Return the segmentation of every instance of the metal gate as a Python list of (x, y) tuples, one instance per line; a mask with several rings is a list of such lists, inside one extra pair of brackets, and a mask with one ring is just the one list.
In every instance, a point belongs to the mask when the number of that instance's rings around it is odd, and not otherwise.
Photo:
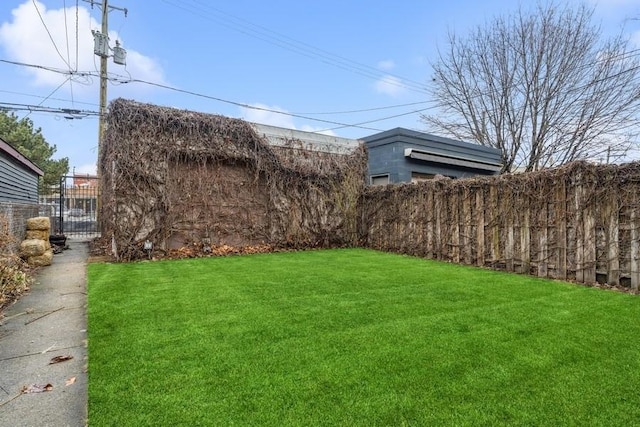
[(71, 176), (62, 176), (58, 188), (50, 189), (49, 194), (40, 196), (40, 213), (51, 218), (51, 234), (63, 234), (68, 237), (100, 237), (99, 223), (97, 216), (99, 196), (99, 182), (96, 176), (78, 174)]

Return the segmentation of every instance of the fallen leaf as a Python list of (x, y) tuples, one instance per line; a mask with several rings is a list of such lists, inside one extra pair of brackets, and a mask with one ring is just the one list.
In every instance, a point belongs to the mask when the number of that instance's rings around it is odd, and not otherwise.
[(27, 386), (23, 386), (22, 390), (21, 391), (22, 394), (37, 393), (45, 392), (50, 391), (53, 389), (53, 385), (49, 383), (45, 385), (42, 385), (34, 384)]
[(76, 379), (76, 377), (72, 377), (68, 379), (65, 382), (65, 386), (69, 386), (75, 383)]
[(54, 364), (66, 361), (73, 359), (73, 356), (71, 355), (59, 355), (61, 356), (56, 356), (51, 359), (49, 363), (50, 364)]

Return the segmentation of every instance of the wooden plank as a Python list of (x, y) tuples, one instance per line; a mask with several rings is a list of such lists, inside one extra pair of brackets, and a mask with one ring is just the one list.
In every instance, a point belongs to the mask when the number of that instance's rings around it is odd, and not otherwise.
[(529, 204), (527, 202), (527, 205), (523, 212), (521, 225), (520, 230), (520, 245), (522, 268), (522, 273), (526, 274), (530, 274), (531, 253), (530, 230), (530, 217), (531, 213)]
[(556, 212), (556, 278), (561, 279), (567, 279), (567, 214), (566, 191), (566, 185), (564, 181), (558, 187), (555, 194)]
[(463, 191), (462, 209), (463, 211), (463, 232), (461, 241), (462, 257), (462, 262), (466, 264), (470, 264), (473, 262), (472, 257), (472, 220), (471, 197), (469, 189), (465, 187)]
[(640, 224), (637, 203), (631, 209), (630, 217), (631, 221), (630, 264), (631, 274), (631, 288), (634, 290), (638, 290), (640, 282)]
[(444, 197), (443, 193), (439, 187), (440, 191), (436, 191), (434, 195), (435, 203), (435, 219), (434, 242), (434, 259), (443, 259), (442, 248), (443, 243), (442, 228), (442, 212), (444, 208)]
[(427, 258), (434, 258), (434, 214), (435, 207), (434, 204), (434, 189), (432, 185), (427, 186), (426, 203), (426, 254)]
[(498, 262), (500, 258), (500, 240), (498, 218), (498, 208), (499, 208), (496, 184), (492, 184), (490, 188), (489, 195), (490, 204), (489, 207), (490, 212), (491, 234), (490, 238), (491, 240), (490, 246), (491, 250), (491, 260), (494, 264)]
[(506, 271), (514, 271), (514, 243), (515, 245), (514, 236), (514, 217), (515, 213), (513, 209), (509, 209), (506, 215), (507, 228), (506, 230), (507, 232), (505, 246), (505, 253)]
[(619, 219), (618, 196), (618, 191), (613, 191), (610, 198), (608, 208), (608, 226), (606, 231), (607, 233), (607, 282), (611, 285), (619, 285), (620, 270), (619, 253)]
[(596, 283), (596, 262), (597, 254), (596, 247), (597, 243), (596, 238), (596, 220), (593, 205), (585, 206), (585, 209), (583, 215), (584, 233), (583, 248), (584, 246), (583, 257), (584, 273), (583, 282), (589, 284)]
[(576, 280), (578, 282), (584, 283), (585, 278), (584, 271), (584, 245), (583, 236), (584, 232), (583, 215), (583, 204), (582, 200), (583, 196), (583, 189), (580, 175), (577, 175), (575, 181), (574, 192), (575, 221), (574, 219), (575, 241), (575, 258)]
[(539, 212), (539, 219), (538, 240), (539, 244), (538, 251), (538, 277), (547, 277), (548, 273), (548, 267), (547, 263), (548, 255), (548, 206), (545, 201), (541, 206)]
[(452, 224), (451, 241), (451, 260), (455, 263), (460, 263), (460, 216), (459, 212), (460, 202), (460, 193), (457, 187), (451, 195), (450, 200), (450, 208)]
[(480, 266), (484, 266), (485, 260), (485, 234), (484, 230), (485, 224), (484, 199), (483, 188), (479, 187), (476, 191), (475, 195), (476, 201), (476, 218), (477, 222), (476, 235), (477, 240), (476, 259), (476, 265)]

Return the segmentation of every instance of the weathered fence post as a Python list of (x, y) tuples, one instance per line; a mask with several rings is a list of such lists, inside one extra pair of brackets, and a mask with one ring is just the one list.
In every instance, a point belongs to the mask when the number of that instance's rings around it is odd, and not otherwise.
[(575, 258), (576, 280), (578, 282), (585, 283), (584, 264), (584, 242), (583, 237), (584, 233), (583, 216), (583, 193), (582, 178), (580, 173), (577, 173), (574, 179), (574, 185), (575, 219), (574, 223), (575, 239)]
[(589, 201), (583, 199), (584, 207), (583, 221), (584, 227), (584, 254), (583, 258), (584, 268), (584, 283), (592, 284), (596, 282), (596, 266), (597, 252), (596, 247), (597, 243), (596, 238), (596, 231), (595, 226), (596, 222), (594, 208), (595, 197), (591, 196)]
[(556, 260), (556, 278), (561, 279), (567, 279), (567, 214), (566, 191), (566, 182), (563, 176), (563, 181), (558, 187), (555, 194), (555, 199), (556, 206), (555, 210), (556, 228), (556, 249), (557, 253)]
[(442, 232), (442, 212), (444, 208), (444, 195), (442, 191), (438, 191), (437, 194), (434, 194), (435, 204), (435, 223), (434, 244), (434, 258), (439, 259), (443, 259), (442, 250), (443, 245)]
[(434, 195), (433, 186), (430, 182), (426, 189), (427, 192), (426, 197), (426, 228), (426, 254), (427, 258), (434, 258), (434, 241), (433, 237), (434, 229)]
[(483, 187), (478, 187), (475, 194), (477, 227), (476, 231), (477, 236), (476, 263), (479, 266), (484, 266), (485, 256), (485, 239), (484, 226), (485, 228), (484, 200)]
[(513, 206), (508, 206), (507, 212), (505, 213), (506, 217), (506, 234), (505, 251), (506, 271), (514, 271), (514, 248), (515, 244), (514, 237), (514, 231), (515, 209), (513, 209)]
[(451, 195), (449, 201), (450, 202), (449, 206), (452, 218), (451, 219), (453, 227), (451, 227), (451, 260), (455, 263), (460, 263), (460, 190), (456, 185)]
[(522, 264), (521, 268), (523, 274), (530, 274), (531, 251), (530, 234), (530, 216), (531, 214), (529, 200), (526, 200), (526, 207), (523, 211), (523, 221), (521, 225), (520, 232), (521, 260)]
[(630, 248), (630, 268), (631, 288), (634, 290), (638, 290), (640, 282), (640, 236), (639, 227), (640, 227), (638, 215), (638, 206), (634, 197), (634, 202), (632, 206), (630, 216), (631, 228), (630, 233), (631, 237)]
[(495, 182), (490, 185), (489, 193), (490, 205), (489, 203), (491, 231), (491, 242), (490, 246), (491, 250), (491, 259), (493, 266), (498, 263), (500, 256), (500, 235), (498, 221), (498, 208), (497, 185)]
[(547, 223), (548, 219), (548, 205), (546, 201), (541, 204), (539, 212), (539, 219), (538, 240), (539, 244), (538, 251), (538, 277), (547, 277), (548, 273), (547, 257), (548, 255), (548, 227)]
[(469, 188), (465, 187), (463, 191), (463, 203), (462, 201), (464, 222), (463, 227), (464, 231), (462, 237), (462, 261), (466, 264), (473, 264), (472, 255), (472, 213)]
[(606, 241), (607, 247), (607, 283), (614, 286), (619, 285), (620, 268), (619, 257), (619, 219), (618, 196), (618, 192), (616, 188), (611, 194), (607, 208), (607, 220), (608, 224)]

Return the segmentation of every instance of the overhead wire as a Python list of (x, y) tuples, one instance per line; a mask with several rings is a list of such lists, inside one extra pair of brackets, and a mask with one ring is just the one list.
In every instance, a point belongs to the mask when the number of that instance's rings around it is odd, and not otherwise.
[[(396, 115), (384, 117), (352, 124), (314, 118), (307, 116), (314, 115), (351, 114), (416, 105), (433, 102), (434, 101), (426, 101), (356, 110), (325, 112), (313, 112), (301, 113), (282, 111), (224, 99), (189, 90), (182, 89), (140, 79), (133, 79), (127, 70), (128, 76), (121, 76), (109, 72), (109, 80), (113, 83), (123, 84), (128, 83), (137, 83), (150, 85), (165, 89), (205, 98), (250, 109), (269, 112), (318, 122), (338, 125), (337, 127), (326, 129), (322, 131), (334, 130), (349, 127), (354, 127), (377, 131), (381, 130), (361, 125), (387, 120), (397, 117), (420, 113), (428, 110), (442, 107), (444, 105), (438, 104), (422, 109), (414, 110)], [(32, 67), (58, 73), (71, 75), (73, 77), (82, 77), (86, 78), (97, 77), (96, 73), (90, 72), (71, 71), (38, 65), (0, 59), (0, 62), (23, 66)], [(582, 90), (592, 84), (596, 84), (629, 72), (635, 71), (640, 67), (636, 66), (619, 72), (614, 75), (605, 77), (578, 87), (570, 89), (571, 91)], [(640, 48), (612, 56), (609, 58), (620, 58), (624, 60), (640, 55)], [(487, 94), (477, 93), (473, 97), (479, 97)], [(44, 99), (50, 98), (57, 89)], [(597, 64), (601, 60), (595, 60), (592, 65)]]
[(345, 126), (341, 126), (325, 129), (320, 130), (315, 132), (324, 132), (337, 130), (342, 129), (346, 127), (358, 127), (362, 125), (383, 121), (414, 114), (421, 113), (428, 110), (433, 109), (438, 107), (431, 106), (433, 107), (428, 107), (423, 109), (415, 110), (390, 116), (385, 117), (361, 122), (350, 125)]
[[(42, 99), (38, 106), (40, 106), (47, 100), (52, 96), (63, 86), (72, 78), (69, 75), (66, 79), (51, 92), (47, 96)], [(31, 111), (24, 117), (24, 118), (28, 117), (31, 113)]]
[(37, 4), (35, 0), (32, 0), (32, 2), (40, 19), (40, 20), (46, 31), (58, 55), (67, 66), (70, 71), (72, 69), (71, 68), (69, 64), (65, 59), (58, 48), (57, 45), (50, 32), (49, 29), (44, 20)]
[(330, 115), (351, 114), (381, 110), (399, 108), (409, 106), (419, 105), (429, 103), (432, 101), (418, 101), (416, 102), (398, 104), (379, 107), (374, 107), (365, 109), (347, 110), (343, 111), (321, 112), (295, 112), (295, 114), (308, 115)]
[[(68, 25), (67, 22), (67, 15), (66, 0), (63, 0), (64, 20), (65, 32), (66, 48), (68, 63), (70, 71), (74, 68), (70, 67), (71, 61), (69, 45)], [(73, 104), (74, 97), (73, 90), (73, 82), (70, 78), (69, 81), (70, 93), (72, 101), (72, 106)]]
[[(268, 112), (327, 124), (338, 125), (335, 129), (348, 128), (354, 127), (367, 130), (378, 131), (382, 131), (382, 129), (362, 126), (368, 124), (386, 120), (397, 117), (418, 113), (433, 107), (408, 112), (392, 116), (388, 116), (360, 123), (352, 124), (341, 122), (316, 118), (294, 113), (263, 107), (253, 105), (225, 99), (193, 91), (182, 89), (159, 83), (147, 81), (142, 79), (134, 79), (128, 78), (124, 79), (120, 76), (110, 73), (108, 77), (109, 80), (120, 83), (139, 83), (190, 95), (233, 105), (248, 109)], [(0, 60), (0, 62), (4, 62), (16, 65), (29, 66), (63, 74), (68, 74), (70, 73), (62, 70), (39, 66), (32, 64), (18, 63), (14, 61)], [(399, 107), (403, 105), (396, 105), (398, 106), (382, 107), (368, 110), (373, 111), (377, 109), (392, 108)], [(87, 75), (94, 75), (94, 72), (80, 72), (76, 74)], [(52, 96), (52, 92), (45, 100)], [(415, 104), (411, 102), (409, 105)], [(58, 90), (60, 86), (54, 91)]]
[[(0, 89), (0, 93), (4, 93), (8, 94), (21, 96), (24, 97), (37, 98), (41, 100), (48, 97), (40, 95), (31, 94), (27, 93), (14, 91), (4, 90)], [(49, 95), (48, 100), (62, 102), (67, 103), (71, 103), (71, 100), (62, 98), (57, 98)], [(92, 106), (99, 107), (99, 104), (92, 102), (86, 102), (75, 100), (75, 104)]]
[(59, 107), (49, 107), (40, 105), (16, 103), (0, 102), (0, 110), (17, 111), (29, 111), (29, 114), (37, 112), (65, 114), (71, 116), (67, 118), (79, 118), (99, 115), (99, 111), (63, 108)]
[[(350, 71), (363, 68), (375, 73), (382, 74), (379, 70), (338, 55), (332, 53), (271, 30), (265, 27), (228, 13), (200, 1), (192, 0), (192, 4), (188, 4), (184, 2), (180, 5), (170, 1), (164, 0), (165, 3), (169, 4), (192, 13), (202, 12), (206, 12), (225, 16), (236, 22), (235, 25), (239, 27), (234, 29), (250, 36), (260, 38), (270, 43), (277, 44), (279, 42), (285, 45), (283, 47), (301, 51), (309, 56), (314, 56), (322, 58), (342, 64), (349, 64), (353, 67)], [(312, 115), (347, 114), (372, 111), (379, 109), (398, 108), (406, 105), (402, 104), (397, 106), (378, 107), (370, 109), (355, 110), (338, 112), (296, 113), (292, 113), (253, 106), (249, 104), (238, 103), (234, 101), (225, 100), (191, 91), (184, 91), (184, 93), (189, 93), (196, 96), (202, 96), (222, 102), (227, 102), (247, 108), (255, 109), (317, 121), (323, 121), (312, 118), (303, 116)], [(92, 75), (91, 73), (83, 73), (77, 72), (78, 68), (78, 27), (79, 1), (76, 0), (76, 66), (71, 79), (66, 79), (69, 81), (78, 76), (85, 77)], [(33, 3), (42, 23), (46, 30), (58, 54), (69, 68), (70, 74), (73, 70), (70, 64), (70, 56), (68, 62), (64, 60), (44, 20), (36, 3), (32, 0)], [(434, 108), (438, 108), (438, 105), (423, 109), (410, 111), (402, 114), (360, 123), (364, 124), (400, 116), (413, 114)], [(110, 79), (113, 82), (121, 83), (136, 82), (146, 84), (152, 83), (140, 80), (132, 79), (130, 74), (128, 80)], [(627, 57), (636, 56), (639, 49), (623, 53), (615, 56)], [(396, 75), (396, 77), (404, 81), (416, 84), (424, 91), (423, 84)], [(348, 124), (341, 124), (337, 122), (325, 121), (325, 122), (341, 125), (337, 128), (348, 127), (352, 126)], [(66, 0), (64, 1), (65, 13), (65, 29), (68, 34), (66, 12)], [(38, 67), (50, 71), (58, 72), (51, 67)], [(166, 86), (165, 89), (183, 91), (180, 89)], [(44, 99), (48, 98), (60, 88), (58, 87)], [(68, 35), (66, 33), (67, 41), (67, 51), (68, 49)], [(482, 96), (481, 92), (479, 94), (473, 96)], [(424, 101), (425, 104), (433, 101)], [(73, 102), (73, 92), (72, 94), (72, 104)], [(191, 9), (184, 8), (189, 6)], [(386, 75), (394, 75), (387, 73)]]
[[(425, 111), (442, 107), (442, 104), (436, 104), (426, 108), (411, 111), (391, 116), (386, 116), (363, 122), (355, 123), (347, 123), (321, 119), (310, 117), (308, 115), (278, 110), (225, 99), (189, 90), (182, 89), (159, 83), (147, 81), (142, 79), (135, 79), (125, 76), (109, 73), (108, 79), (112, 82), (123, 84), (130, 83), (136, 83), (153, 86), (160, 88), (216, 101), (254, 110), (269, 112), (281, 115), (299, 118), (322, 123), (337, 125), (336, 127), (321, 130), (315, 132), (320, 132), (345, 128), (352, 127), (376, 131), (382, 131), (379, 129), (362, 125), (387, 120), (398, 117), (414, 114), (421, 113)], [(67, 71), (55, 68), (4, 60), (0, 59), (0, 62), (24, 66), (33, 67), (63, 74), (70, 74)], [(93, 76), (97, 77), (97, 72), (78, 72), (73, 75), (89, 76)], [(365, 111), (378, 109), (393, 108), (399, 106), (391, 106), (387, 107), (378, 107), (374, 109), (365, 109)], [(586, 88), (590, 83), (577, 88), (572, 88), (572, 90), (580, 90)], [(635, 67), (616, 74), (619, 74), (633, 71), (639, 67)], [(476, 97), (483, 94), (477, 94)]]
[[(109, 81), (122, 84), (129, 83), (138, 83), (155, 86), (166, 89), (196, 96), (202, 97), (243, 107), (286, 115), (298, 116), (311, 115), (334, 114), (346, 114), (358, 112), (374, 111), (380, 109), (394, 108), (404, 106), (409, 106), (414, 104), (429, 103), (434, 101), (424, 101), (413, 103), (379, 107), (369, 109), (329, 112), (297, 113), (293, 113), (255, 106), (248, 104), (235, 101), (231, 101), (189, 90), (181, 89), (158, 83), (146, 81), (141, 79), (134, 79), (129, 76), (120, 75), (113, 73), (109, 73)], [(62, 74), (70, 74), (87, 78), (90, 77), (99, 77), (99, 71), (86, 71), (70, 72), (63, 69), (2, 59), (0, 59), (0, 62), (21, 66), (30, 67), (45, 70)], [(611, 76), (604, 77), (577, 87), (569, 89), (571, 92), (582, 90), (593, 84), (597, 83), (640, 69), (640, 65), (628, 68)], [(422, 111), (441, 107), (442, 105), (437, 104), (431, 107), (414, 111)], [(484, 92), (479, 92), (471, 96), (475, 98), (486, 95)], [(301, 117), (311, 120), (320, 121), (322, 120), (309, 117)], [(333, 124), (345, 125), (347, 124), (334, 122)], [(406, 113), (410, 115), (413, 111)]]
[(301, 118), (306, 120), (349, 127), (355, 127), (369, 130), (380, 131), (380, 129), (360, 126), (352, 126), (348, 124), (339, 122), (315, 118), (272, 109), (229, 100), (188, 90), (182, 89), (159, 83), (152, 82), (140, 79), (131, 79), (125, 83), (138, 83), (152, 86), (172, 91), (186, 94), (233, 105), (249, 109), (268, 112), (292, 117)]
[(76, 16), (75, 33), (75, 37), (76, 57), (75, 66), (74, 70), (78, 72), (79, 62), (79, 0), (76, 0), (76, 10), (75, 14)]
[[(167, 4), (186, 11), (205, 19), (214, 21), (222, 26), (304, 56), (314, 59), (318, 59), (327, 64), (348, 71), (376, 80), (385, 79), (385, 83), (394, 86), (403, 87), (416, 92), (427, 93), (424, 83), (419, 82), (388, 72), (383, 72), (376, 68), (330, 52), (298, 40), (218, 9), (208, 4), (195, 1), (196, 5), (183, 2), (179, 3), (169, 0), (162, 0)], [(225, 19), (219, 18), (216, 14), (225, 16)]]

